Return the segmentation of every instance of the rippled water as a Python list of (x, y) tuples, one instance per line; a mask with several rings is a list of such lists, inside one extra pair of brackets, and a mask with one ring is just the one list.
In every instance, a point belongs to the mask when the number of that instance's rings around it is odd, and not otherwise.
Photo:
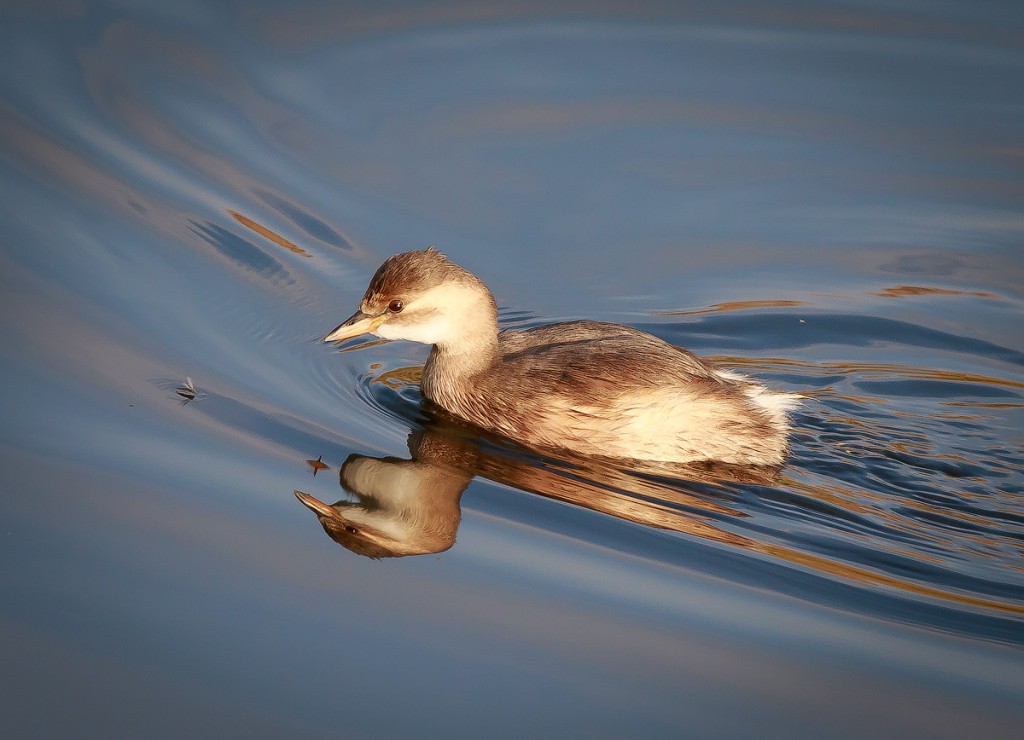
[[(103, 3), (17, 3), (0, 11), (1, 377), (3, 470), (0, 644), (8, 707), (0, 724), (9, 736), (80, 733), (407, 736), (1014, 736), (1024, 717), (1024, 238), (1024, 14), (1010, 4), (635, 4), (443, 4)], [(791, 459), (777, 477), (706, 465), (680, 473), (540, 455), (437, 418), (422, 408), (417, 382), (426, 347), (374, 340), (331, 349), (316, 340), (354, 310), (372, 270), (390, 253), (434, 243), (491, 285), (508, 328), (582, 316), (633, 325), (806, 399), (794, 416)], [(294, 491), (324, 514), (387, 520), (389, 547), (336, 527), (329, 539)]]

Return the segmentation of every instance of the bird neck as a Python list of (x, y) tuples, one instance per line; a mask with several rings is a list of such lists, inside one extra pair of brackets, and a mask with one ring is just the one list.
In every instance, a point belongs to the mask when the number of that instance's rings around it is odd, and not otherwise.
[(488, 369), (499, 358), (498, 343), (498, 328), (495, 318), (481, 317), (478, 322), (460, 327), (458, 340), (438, 343), (433, 345), (427, 364), (433, 366), (434, 370), (452, 381), (464, 381)]
[(434, 344), (423, 371), (421, 389), (425, 397), (457, 415), (466, 416), (469, 407), (474, 405), (475, 390), (480, 387), (480, 378), (500, 359), (496, 311), (477, 314), (476, 320), (460, 325), (458, 341), (444, 341)]

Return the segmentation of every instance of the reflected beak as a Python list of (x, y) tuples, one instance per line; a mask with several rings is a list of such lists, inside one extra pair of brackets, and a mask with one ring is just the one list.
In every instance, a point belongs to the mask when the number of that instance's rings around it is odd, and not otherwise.
[(301, 491), (295, 490), (294, 494), (298, 500), (320, 517), (336, 518), (340, 518), (334, 508)]
[(372, 332), (387, 320), (387, 315), (373, 316), (358, 311), (323, 338), (322, 342), (336, 342)]

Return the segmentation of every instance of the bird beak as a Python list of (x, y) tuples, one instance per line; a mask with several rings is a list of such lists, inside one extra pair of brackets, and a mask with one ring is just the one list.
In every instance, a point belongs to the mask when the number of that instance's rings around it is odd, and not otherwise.
[(387, 315), (373, 316), (358, 311), (327, 335), (320, 341), (327, 342), (335, 342), (373, 332), (387, 320)]

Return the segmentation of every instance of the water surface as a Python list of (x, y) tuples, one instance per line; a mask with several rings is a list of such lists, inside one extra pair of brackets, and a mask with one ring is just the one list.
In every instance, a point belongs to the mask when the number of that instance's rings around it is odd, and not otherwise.
[[(1024, 15), (1011, 4), (729, 3), (420, 4), (112, 3), (72, 1), (10, 4), (0, 31), (0, 249), (3, 497), (0, 620), (5, 735), (93, 734), (302, 736), (632, 736), (1014, 737), (1024, 717), (1024, 259), (1024, 50)], [(547, 457), (435, 422), (422, 410), (416, 380), (427, 348), (396, 342), (325, 347), (316, 340), (353, 311), (372, 271), (390, 253), (434, 244), (491, 285), (507, 328), (581, 317), (631, 324), (806, 399), (794, 417), (791, 460), (777, 477), (756, 479), (712, 469), (684, 479)], [(372, 559), (338, 546), (294, 496), (296, 489), (327, 504), (371, 508), (402, 492), (438, 526), (405, 529), (407, 557)]]

